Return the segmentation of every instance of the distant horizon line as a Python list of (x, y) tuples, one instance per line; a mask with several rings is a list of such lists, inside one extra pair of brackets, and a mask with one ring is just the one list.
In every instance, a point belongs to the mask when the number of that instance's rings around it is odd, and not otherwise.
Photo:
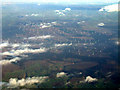
[(120, 2), (108, 2), (110, 3), (104, 2), (93, 2), (89, 3), (91, 2), (85, 3), (86, 2), (73, 3), (69, 3), (61, 2), (57, 3), (53, 2), (2, 2), (2, 4), (56, 4), (56, 5), (60, 4), (61, 6), (61, 4), (66, 5), (73, 5), (86, 4), (94, 5), (97, 4), (97, 5), (100, 4), (116, 4)]

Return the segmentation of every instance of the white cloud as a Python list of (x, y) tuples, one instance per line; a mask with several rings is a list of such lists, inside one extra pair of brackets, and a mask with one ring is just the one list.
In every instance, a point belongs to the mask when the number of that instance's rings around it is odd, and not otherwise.
[(66, 46), (71, 46), (72, 44), (73, 43), (67, 44), (68, 43), (65, 43), (61, 44), (55, 44), (55, 47), (59, 47)]
[(42, 4), (39, 4), (41, 3), (37, 4), (39, 6)]
[(29, 44), (24, 44), (26, 43), (21, 44), (17, 43), (12, 43), (14, 44), (9, 44), (13, 47), (11, 48), (17, 48), (18, 47), (23, 48), (32, 46)]
[(42, 39), (46, 39), (54, 37), (55, 36), (48, 35), (45, 35), (41, 36), (37, 36), (25, 38), (26, 39), (33, 40)]
[(90, 77), (92, 76), (87, 76), (85, 80), (85, 82), (88, 82), (89, 83), (97, 81), (97, 79), (95, 78)]
[(45, 82), (46, 79), (48, 79), (48, 76), (42, 76), (44, 77), (40, 76), (42, 77), (33, 77), (31, 78), (29, 77), (25, 79), (23, 78), (19, 80), (17, 78), (13, 78), (9, 79), (9, 88), (12, 88), (20, 86), (31, 85), (35, 83), (41, 83)]
[(44, 25), (40, 28), (46, 28), (51, 27), (51, 25)]
[(50, 24), (57, 25), (57, 22), (50, 22), (52, 23)]
[(10, 45), (14, 48), (19, 47), (21, 45), (19, 44), (15, 43), (17, 44), (14, 44)]
[(61, 12), (59, 10), (55, 10), (56, 13)]
[(57, 73), (56, 77), (62, 77), (66, 75), (68, 73), (62, 72), (58, 73)]
[(30, 47), (32, 45), (28, 44), (22, 44), (21, 47)]
[(70, 11), (71, 11), (71, 8), (64, 8), (66, 9), (59, 11), (61, 10), (55, 10), (56, 13), (60, 16), (65, 16), (65, 13), (63, 12)]
[(14, 56), (18, 56), (23, 54), (34, 53), (32, 54), (38, 53), (42, 53), (47, 51), (47, 49), (45, 48), (33, 49), (25, 48), (23, 49), (13, 50), (1, 53), (3, 54), (1, 55), (7, 55)]
[(5, 65), (9, 64), (13, 62), (16, 62), (21, 60), (21, 58), (17, 57), (14, 58), (9, 60), (0, 60), (0, 65)]
[(65, 14), (64, 13), (59, 11), (59, 12), (56, 13), (61, 16), (65, 16)]
[(71, 8), (65, 8), (65, 11), (71, 11)]
[(59, 11), (61, 10), (55, 10), (56, 14), (58, 14), (60, 16), (65, 16), (65, 14), (63, 12), (66, 10)]
[(117, 11), (118, 13), (119, 9), (118, 10), (119, 6), (118, 4), (111, 4), (113, 5), (109, 5), (104, 7), (99, 10), (100, 11), (114, 12)]
[[(4, 51), (1, 53), (0, 54), (0, 55), (7, 56), (8, 55), (9, 56), (13, 56), (16, 58), (10, 59), (6, 59), (0, 60), (0, 65), (7, 65), (14, 62), (17, 63), (17, 61), (20, 61), (22, 59), (17, 56), (21, 56), (23, 58), (25, 58), (29, 56), (25, 54), (27, 54), (32, 53), (30, 54), (43, 53), (45, 52), (49, 49), (43, 48), (34, 49), (30, 48), (32, 46), (30, 44), (22, 43), (23, 44), (17, 43), (13, 43), (5, 42), (1, 44), (0, 43), (0, 48), (3, 48), (10, 47), (10, 50), (6, 51)], [(51, 36), (44, 36), (41, 38), (48, 38)]]
[(27, 17), (30, 16), (26, 14), (25, 16)]
[[(52, 23), (41, 23), (40, 26), (40, 28), (48, 28), (52, 26)], [(54, 25), (54, 24), (53, 23), (53, 25)]]
[(9, 45), (9, 43), (7, 42), (2, 43), (0, 44), (0, 48), (8, 47)]
[(38, 16), (40, 14), (31, 14), (31, 16)]
[(104, 26), (106, 24), (102, 23), (99, 23), (98, 26)]
[(84, 21), (80, 21), (82, 22), (77, 22), (77, 24), (81, 24), (86, 22)]
[(118, 41), (115, 42), (116, 45), (120, 45), (120, 42)]
[(15, 48), (20, 47), (24, 48), (22, 47), (30, 47), (32, 45), (24, 43), (23, 44), (17, 43), (13, 43), (5, 42), (0, 44), (0, 48), (10, 47)]
[[(30, 44), (22, 43), (23, 44), (17, 43), (13, 43), (5, 42), (1, 44), (0, 45), (1, 47), (0, 48), (10, 47), (10, 50), (4, 51), (1, 53), (0, 54), (0, 55), (7, 56), (7, 55), (9, 56), (13, 56), (17, 57), (9, 60), (4, 59), (6, 60), (2, 60), (1, 59), (0, 64), (4, 65), (9, 64), (13, 62), (16, 62), (21, 60), (22, 59), (17, 56), (20, 56), (24, 58), (28, 57), (26, 54), (32, 53), (30, 54), (43, 53), (45, 52), (49, 49), (43, 48), (34, 49), (30, 48), (32, 46)], [(41, 38), (48, 38), (51, 36), (44, 36)]]

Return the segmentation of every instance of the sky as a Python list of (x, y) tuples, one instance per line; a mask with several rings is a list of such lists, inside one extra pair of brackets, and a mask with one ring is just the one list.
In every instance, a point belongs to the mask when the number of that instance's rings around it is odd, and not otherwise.
[(105, 3), (109, 3), (118, 2), (120, 0), (2, 0), (2, 2), (33, 2), (46, 3), (100, 3), (98, 2)]

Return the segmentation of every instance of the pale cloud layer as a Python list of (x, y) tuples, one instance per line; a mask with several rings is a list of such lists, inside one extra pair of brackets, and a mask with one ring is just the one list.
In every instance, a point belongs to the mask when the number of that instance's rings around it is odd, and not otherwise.
[(117, 4), (111, 4), (113, 5), (109, 5), (104, 7), (99, 10), (99, 11), (103, 12), (101, 11), (112, 12), (118, 12), (119, 11), (118, 7), (119, 9), (119, 5)]
[(3, 0), (3, 2), (33, 2), (46, 3), (50, 3), (48, 2), (55, 3), (66, 3), (64, 2), (71, 3), (87, 3), (98, 2), (109, 3), (114, 2), (118, 2), (120, 0)]

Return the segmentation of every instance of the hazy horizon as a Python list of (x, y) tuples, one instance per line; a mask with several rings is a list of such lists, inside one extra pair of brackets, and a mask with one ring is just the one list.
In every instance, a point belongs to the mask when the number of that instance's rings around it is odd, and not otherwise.
[(111, 0), (102, 0), (104, 1), (98, 0), (14, 0), (16, 1), (10, 0), (5, 0), (1, 2), (4, 2), (2, 3), (6, 2), (15, 3), (15, 2), (20, 3), (18, 2), (27, 3), (32, 3), (30, 2), (35, 3), (56, 3), (57, 4), (61, 3), (65, 4), (63, 3), (69, 4), (73, 4), (86, 3), (91, 3), (89, 4), (94, 3), (92, 4), (97, 3), (116, 3), (120, 1), (118, 0), (113, 0), (115, 1)]

